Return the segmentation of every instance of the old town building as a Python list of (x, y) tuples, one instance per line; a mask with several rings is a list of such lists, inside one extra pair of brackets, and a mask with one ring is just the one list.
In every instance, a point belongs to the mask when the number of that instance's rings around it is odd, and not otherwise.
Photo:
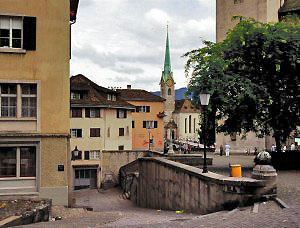
[(69, 72), (70, 46), (70, 1), (52, 0), (50, 5), (47, 1), (39, 0), (34, 1), (30, 0), (1, 0), (0, 9), (0, 145), (0, 195), (16, 195), (35, 196), (52, 199), (53, 204), (68, 205), (70, 193), (69, 184), (70, 159), (69, 146)]

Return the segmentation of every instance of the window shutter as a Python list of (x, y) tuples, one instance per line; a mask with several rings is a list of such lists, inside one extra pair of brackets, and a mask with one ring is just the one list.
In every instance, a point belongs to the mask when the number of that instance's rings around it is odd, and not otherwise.
[(81, 161), (82, 157), (82, 151), (80, 151), (79, 150), (77, 159), (80, 159)]
[(95, 110), (95, 116), (96, 118), (100, 118), (100, 110), (101, 109), (97, 108)]
[(77, 133), (77, 137), (82, 137), (82, 129), (78, 129)]
[(143, 128), (146, 128), (146, 121), (143, 121)]
[(117, 108), (116, 112), (117, 110), (117, 118), (119, 118), (119, 110)]
[(36, 17), (24, 17), (23, 22), (23, 48), (26, 50), (36, 50)]
[(146, 112), (150, 112), (150, 106), (146, 106)]
[(157, 128), (157, 121), (154, 121), (154, 128)]
[(127, 118), (127, 110), (124, 110), (124, 118)]
[(90, 159), (89, 156), (89, 151), (85, 151), (84, 154), (84, 158), (85, 160), (89, 160)]
[(90, 117), (90, 108), (85, 108), (85, 117), (88, 118)]

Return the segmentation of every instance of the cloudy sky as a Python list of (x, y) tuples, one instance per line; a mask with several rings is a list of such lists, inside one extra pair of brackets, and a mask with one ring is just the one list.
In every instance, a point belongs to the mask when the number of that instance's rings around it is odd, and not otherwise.
[(72, 27), (72, 48), (71, 75), (75, 75), (81, 73), (98, 84), (105, 87), (112, 86), (126, 88), (126, 85), (131, 84), (133, 88), (144, 89), (150, 91), (158, 91), (161, 74), (163, 68), (166, 36), (166, 24), (169, 23), (169, 33), (171, 60), (174, 78), (176, 82), (176, 89), (187, 86), (187, 81), (184, 74), (184, 65), (187, 60), (181, 57), (187, 51), (198, 48), (202, 45), (202, 40), (210, 40), (215, 41), (215, 0), (80, 0), (77, 18), (77, 22)]

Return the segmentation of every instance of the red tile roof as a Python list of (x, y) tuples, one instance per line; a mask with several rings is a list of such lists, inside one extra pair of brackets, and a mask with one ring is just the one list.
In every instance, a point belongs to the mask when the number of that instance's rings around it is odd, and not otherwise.
[(165, 99), (159, 96), (155, 95), (150, 92), (144, 90), (138, 89), (118, 89), (117, 91), (121, 93), (122, 100), (123, 99), (127, 101), (142, 101), (157, 102), (161, 102), (165, 101)]
[(184, 99), (182, 100), (176, 100), (175, 103), (175, 109), (174, 113), (199, 113), (200, 111), (200, 109), (196, 108), (192, 103), (190, 99)]
[[(78, 106), (76, 107), (85, 106), (90, 106), (105, 107), (116, 108), (135, 109), (135, 106), (130, 104), (122, 99), (121, 99), (120, 95), (121, 94), (116, 91), (111, 90), (100, 86), (93, 82), (83, 75), (79, 74), (80, 75), (72, 76), (70, 79), (70, 83), (71, 91), (76, 92), (80, 92), (84, 93), (83, 99), (75, 100), (71, 100), (71, 106), (73, 107)], [(116, 101), (111, 100), (107, 100), (108, 94), (115, 95), (117, 99), (116, 100)]]

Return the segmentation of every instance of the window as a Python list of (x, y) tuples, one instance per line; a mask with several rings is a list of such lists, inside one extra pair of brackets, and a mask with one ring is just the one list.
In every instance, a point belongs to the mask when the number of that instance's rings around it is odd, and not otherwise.
[(194, 133), (196, 133), (196, 118), (194, 118)]
[(191, 126), (192, 122), (191, 115), (189, 115), (189, 133), (191, 133)]
[(127, 114), (126, 110), (121, 109), (117, 109), (117, 118), (127, 118)]
[(70, 132), (72, 138), (81, 138), (82, 136), (82, 129), (71, 129)]
[(1, 109), (0, 116), (3, 117), (16, 117), (17, 109), (17, 85), (11, 84), (0, 84), (0, 103)]
[(71, 117), (74, 118), (81, 118), (82, 116), (82, 108), (71, 108)]
[(171, 90), (171, 88), (169, 88), (168, 91), (168, 95), (172, 95)]
[(90, 137), (100, 137), (100, 128), (90, 128)]
[(143, 121), (143, 128), (157, 128), (158, 123), (156, 122), (158, 121)]
[(185, 118), (185, 133), (187, 133), (187, 118)]
[(32, 50), (36, 50), (36, 18), (34, 17), (7, 16), (6, 16), (0, 15), (0, 52), (2, 48), (21, 49)]
[(83, 94), (78, 92), (71, 92), (71, 100), (78, 100), (83, 99)]
[(119, 136), (124, 136), (124, 128), (119, 128)]
[(22, 93), (21, 91), (22, 105), (22, 117), (36, 117), (37, 113), (37, 88), (36, 84), (22, 84), (21, 87)]
[(120, 145), (118, 148), (118, 150), (124, 150), (124, 145)]
[(132, 128), (135, 128), (135, 123), (136, 122), (132, 121)]
[(86, 108), (85, 111), (85, 117), (88, 118), (99, 118), (101, 117), (100, 108)]
[(111, 94), (107, 94), (107, 100), (112, 100), (112, 95)]
[[(0, 86), (0, 117), (13, 117), (17, 118), (22, 117), (37, 117), (37, 84), (16, 84), (2, 83)], [(19, 112), (17, 107), (21, 107)]]
[(112, 95), (112, 101), (116, 101), (116, 95)]
[(20, 147), (0, 147), (0, 178), (15, 177), (13, 178), (26, 177), (35, 177), (36, 175), (36, 147), (34, 146), (24, 146)]
[(99, 160), (100, 158), (100, 151), (98, 150), (92, 150), (91, 152), (90, 150), (89, 156), (91, 160)]
[(136, 106), (136, 112), (150, 112), (150, 106)]

